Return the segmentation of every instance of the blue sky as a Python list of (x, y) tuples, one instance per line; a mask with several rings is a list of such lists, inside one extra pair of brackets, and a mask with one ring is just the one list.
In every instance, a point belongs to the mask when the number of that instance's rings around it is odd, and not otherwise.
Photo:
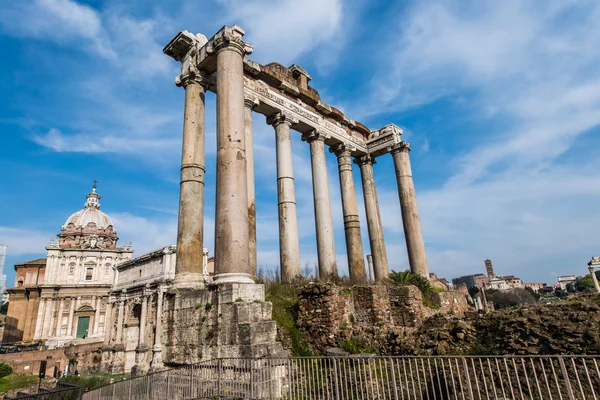
[[(162, 47), (181, 29), (212, 36), (222, 25), (240, 24), (256, 50), (250, 57), (261, 63), (297, 64), (308, 70), (323, 100), (374, 129), (392, 122), (402, 127), (413, 149), (411, 159), (431, 272), (448, 277), (484, 271), (484, 258), (491, 258), (498, 273), (518, 275), (527, 281), (555, 282), (555, 275), (585, 273), (587, 260), (600, 253), (600, 156), (600, 69), (600, 3), (593, 1), (442, 1), (288, 0), (148, 1), (0, 0), (0, 44), (3, 56), (0, 65), (0, 242), (9, 245), (6, 269), (9, 287), (14, 281), (13, 263), (45, 256), (45, 246), (71, 213), (81, 208), (93, 180), (97, 179), (103, 210), (112, 217), (121, 241), (132, 241), (137, 255), (175, 242), (184, 91), (173, 84), (179, 65), (162, 53)], [(259, 264), (271, 269), (278, 265), (276, 178), (273, 130), (259, 114), (254, 117)], [(408, 269), (392, 157), (385, 156), (374, 167), (391, 270)], [(303, 264), (316, 262), (309, 147), (296, 134), (293, 138), (294, 166)], [(212, 251), (215, 165), (215, 97), (207, 95), (207, 169), (205, 245)], [(347, 272), (338, 177), (334, 155), (327, 155), (339, 270)], [(354, 166), (366, 253), (368, 246), (359, 170)]]

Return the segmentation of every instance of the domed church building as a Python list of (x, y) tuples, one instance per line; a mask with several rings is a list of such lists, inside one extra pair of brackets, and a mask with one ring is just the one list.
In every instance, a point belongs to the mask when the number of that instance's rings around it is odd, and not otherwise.
[(111, 218), (100, 210), (100, 196), (94, 183), (91, 193), (86, 196), (84, 208), (71, 215), (62, 227), (57, 241), (52, 240), (47, 248), (46, 268), (43, 280), (39, 285), (40, 291), (40, 299), (33, 338), (36, 341), (45, 341), (50, 348), (64, 345), (68, 342), (78, 343), (99, 342), (103, 340), (107, 316), (107, 305), (108, 295), (115, 278), (116, 265), (131, 258), (133, 251), (130, 244), (119, 248), (117, 233)]

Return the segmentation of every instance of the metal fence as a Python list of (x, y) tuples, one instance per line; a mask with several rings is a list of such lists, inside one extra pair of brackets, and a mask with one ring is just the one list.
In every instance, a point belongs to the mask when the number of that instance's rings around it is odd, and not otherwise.
[(370, 357), (352, 356), (348, 357), (321, 357), (258, 359), (218, 359), (122, 381), (85, 393), (82, 400), (195, 399), (318, 399), (334, 400), (393, 399), (450, 400), (561, 399), (600, 399), (600, 356), (513, 356), (491, 357)]
[(18, 393), (16, 397), (5, 397), (4, 400), (79, 400), (81, 397), (82, 388), (76, 385), (62, 383), (58, 383), (56, 388), (51, 390), (41, 389), (40, 393), (34, 394), (22, 393)]

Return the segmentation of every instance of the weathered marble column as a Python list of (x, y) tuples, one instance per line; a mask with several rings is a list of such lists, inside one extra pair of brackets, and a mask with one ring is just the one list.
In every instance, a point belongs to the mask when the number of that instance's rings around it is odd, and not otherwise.
[(388, 262), (385, 245), (382, 223), (381, 221), (372, 165), (376, 162), (370, 155), (365, 155), (354, 160), (360, 167), (363, 189), (365, 207), (371, 252), (373, 263), (374, 275), (375, 281), (379, 281), (389, 276)]
[(112, 305), (113, 305), (110, 301), (110, 296), (107, 300), (105, 316), (103, 332), (104, 332), (104, 344), (107, 345), (109, 344), (112, 338)]
[(215, 237), (215, 269), (214, 284), (229, 283), (253, 283), (251, 265), (249, 257), (248, 199), (244, 107), (243, 55), (251, 53), (251, 47), (242, 40), (244, 31), (235, 25), (233, 28), (225, 27), (218, 32), (213, 39), (217, 68), (217, 159)]
[(257, 267), (256, 232), (256, 216), (255, 193), (254, 165), (253, 148), (252, 119), (252, 110), (259, 105), (258, 99), (253, 96), (246, 96), (244, 102), (245, 107), (244, 110), (246, 153), (247, 179), (248, 197), (248, 218), (249, 240), (249, 257), (250, 269), (252, 277), (256, 277)]
[(393, 147), (392, 152), (397, 180), (401, 211), (410, 268), (413, 273), (418, 274), (429, 279), (429, 272), (423, 235), (420, 220), (409, 157), (410, 145), (405, 142), (401, 142)]
[(181, 74), (176, 81), (177, 85), (185, 88), (185, 100), (180, 187), (180, 197), (178, 223), (176, 270), (173, 289), (203, 287), (202, 270), (203, 233), (204, 213), (205, 142), (204, 122), (205, 106), (205, 86), (207, 82), (203, 75), (193, 69), (182, 70)]
[(58, 312), (57, 316), (57, 320), (55, 336), (59, 337), (61, 333), (62, 321), (62, 316), (64, 308), (64, 298), (61, 298)]
[(147, 290), (145, 287), (142, 294), (141, 313), (140, 317), (139, 328), (138, 347), (141, 348), (144, 346), (144, 342), (145, 334), (147, 319), (147, 305), (148, 297)]
[(70, 301), (70, 306), (68, 322), (67, 331), (67, 336), (68, 336), (72, 335), (73, 327), (73, 322), (75, 303), (75, 298), (71, 298)]
[(96, 299), (95, 310), (94, 319), (93, 330), (92, 334), (96, 335), (98, 332), (99, 321), (100, 315), (101, 302), (101, 298), (99, 295)]
[(368, 269), (369, 273), (369, 282), (374, 282), (375, 280), (375, 276), (373, 263), (373, 259), (371, 254), (367, 254), (366, 256)]
[(267, 123), (275, 127), (276, 139), (277, 177), (278, 197), (279, 234), (281, 279), (283, 283), (290, 283), (297, 279), (301, 274), (298, 228), (293, 169), (291, 141), (291, 127), (294, 122), (289, 116), (281, 112), (267, 118)]
[(154, 344), (152, 349), (153, 353), (152, 365), (152, 369), (159, 369), (163, 367), (162, 354), (162, 341), (161, 343), (162, 326), (163, 292), (164, 292), (162, 287), (159, 287), (157, 293), (157, 305), (155, 319), (155, 329)]
[(353, 176), (352, 171), (351, 152), (345, 144), (340, 143), (329, 149), (336, 154), (338, 160), (344, 223), (350, 280), (354, 283), (363, 283), (367, 282), (359, 219)]
[(590, 266), (589, 269), (594, 285), (594, 287), (597, 293), (600, 293), (600, 286), (598, 282), (598, 280), (595, 273), (595, 268)]
[(46, 304), (47, 300), (46, 298), (42, 298), (39, 305), (38, 312), (38, 317), (36, 321), (36, 325), (34, 337), (36, 340), (41, 338), (43, 325), (44, 325), (45, 309)]
[(126, 294), (124, 289), (118, 300), (119, 306), (118, 310), (117, 331), (116, 343), (121, 344), (122, 342), (122, 335), (124, 320), (124, 312), (125, 298)]
[(319, 269), (319, 278), (323, 280), (338, 276), (334, 239), (334, 235), (328, 181), (328, 176), (324, 146), (325, 136), (314, 130), (302, 135), (302, 140), (309, 142), (310, 146), (313, 190), (317, 246)]

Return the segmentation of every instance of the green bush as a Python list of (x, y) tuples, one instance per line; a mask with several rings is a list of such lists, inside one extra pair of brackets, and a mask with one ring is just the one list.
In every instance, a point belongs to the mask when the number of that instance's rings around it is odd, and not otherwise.
[(4, 363), (0, 363), (0, 378), (2, 378), (11, 375), (13, 371), (12, 367), (8, 364)]
[(441, 291), (432, 286), (428, 279), (420, 275), (415, 274), (408, 270), (400, 272), (392, 271), (390, 274), (390, 278), (395, 285), (402, 286), (413, 285), (421, 291), (424, 305), (428, 307), (436, 309), (440, 307), (433, 295)]

